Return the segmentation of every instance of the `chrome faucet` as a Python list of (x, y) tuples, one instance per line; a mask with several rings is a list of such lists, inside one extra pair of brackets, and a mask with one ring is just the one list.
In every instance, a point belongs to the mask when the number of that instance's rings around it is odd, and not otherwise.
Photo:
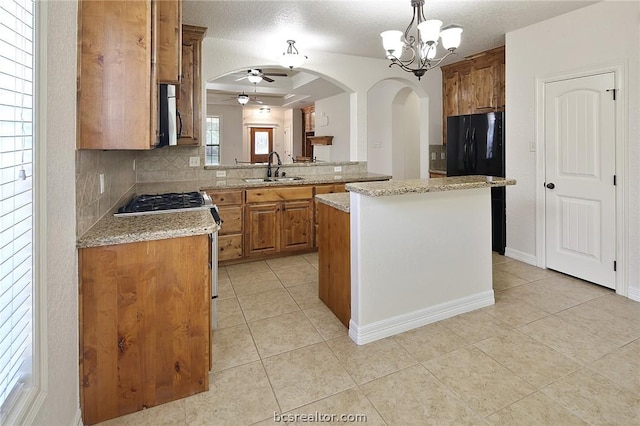
[(274, 153), (277, 159), (277, 163), (278, 167), (276, 169), (274, 173), (274, 177), (279, 177), (279, 169), (282, 164), (281, 161), (279, 154), (275, 151), (271, 151), (273, 152), (270, 152), (268, 157), (267, 178), (273, 177), (272, 176), (271, 166), (273, 155)]

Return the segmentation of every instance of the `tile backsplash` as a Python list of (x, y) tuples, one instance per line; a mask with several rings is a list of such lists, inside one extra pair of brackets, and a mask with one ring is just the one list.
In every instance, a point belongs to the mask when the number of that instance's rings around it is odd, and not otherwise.
[[(77, 236), (81, 235), (94, 225), (102, 216), (117, 206), (120, 200), (126, 197), (127, 193), (132, 190), (136, 182), (136, 173), (133, 169), (133, 162), (136, 157), (136, 151), (110, 151), (88, 150), (76, 150), (76, 208)], [(100, 193), (100, 174), (104, 175), (104, 193)]]
[[(266, 176), (267, 165), (248, 165), (212, 166), (204, 168), (204, 147), (176, 147), (172, 146), (145, 151), (118, 151), (76, 150), (76, 208), (77, 236), (81, 236), (88, 230), (102, 217), (127, 201), (133, 196), (136, 183), (167, 182), (209, 182), (213, 184), (219, 180), (216, 173), (224, 170), (226, 175), (224, 179), (228, 179)], [(336, 175), (367, 172), (367, 162), (334, 162), (330, 163), (308, 163), (286, 164), (280, 168), (290, 176)], [(189, 165), (191, 157), (198, 157), (200, 165), (193, 167)], [(100, 175), (104, 175), (104, 192), (100, 194)], [(341, 172), (335, 172), (335, 166), (341, 166)]]

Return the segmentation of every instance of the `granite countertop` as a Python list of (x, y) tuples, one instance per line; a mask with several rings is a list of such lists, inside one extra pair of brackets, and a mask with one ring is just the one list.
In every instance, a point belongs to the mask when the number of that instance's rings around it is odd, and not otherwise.
[(287, 181), (265, 182), (248, 182), (241, 178), (223, 179), (223, 178), (205, 181), (199, 181), (199, 185), (200, 189), (226, 189), (249, 188), (255, 188), (275, 186), (307, 185), (314, 184), (346, 183), (353, 182), (380, 181), (390, 180), (392, 176), (372, 173), (354, 173), (352, 174), (336, 174), (310, 175), (302, 176), (301, 180)]
[(378, 182), (350, 183), (345, 186), (348, 191), (374, 197), (381, 196), (387, 196), (408, 194), (473, 189), (493, 187), (500, 187), (517, 184), (515, 179), (504, 178), (500, 177), (477, 175), (479, 176), (464, 176), (422, 179), (401, 180)]
[(314, 197), (318, 200), (317, 201), (330, 206), (344, 212), (349, 213), (350, 211), (350, 195), (347, 191), (342, 193), (319, 194)]
[(118, 217), (108, 214), (101, 219), (88, 231), (77, 240), (77, 248), (84, 248), (162, 239), (206, 234), (210, 234), (218, 229), (209, 210), (199, 210), (186, 212), (157, 214), (137, 216)]
[[(114, 217), (112, 213), (108, 213), (84, 234), (77, 239), (77, 247), (82, 248), (134, 242), (149, 240), (154, 240), (212, 233), (217, 227), (209, 211), (201, 211), (122, 217)], [(273, 186), (301, 185), (389, 180), (392, 176), (370, 173), (354, 173), (352, 174), (306, 175), (301, 180), (291, 181), (265, 182), (246, 182), (241, 178), (227, 179), (215, 179), (173, 182), (160, 182), (140, 183), (136, 184), (132, 194), (155, 194), (171, 192), (185, 192), (198, 191), (206, 189), (222, 189), (255, 188)]]

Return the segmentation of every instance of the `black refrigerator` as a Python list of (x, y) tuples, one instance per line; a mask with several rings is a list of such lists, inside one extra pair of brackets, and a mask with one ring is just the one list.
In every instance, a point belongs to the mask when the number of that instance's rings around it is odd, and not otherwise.
[[(447, 176), (482, 175), (505, 177), (505, 150), (503, 126), (504, 120), (504, 112), (492, 112), (488, 113), (454, 116), (447, 117)], [(500, 254), (504, 254), (506, 243), (506, 222), (505, 187), (491, 188), (492, 224), (492, 249)]]

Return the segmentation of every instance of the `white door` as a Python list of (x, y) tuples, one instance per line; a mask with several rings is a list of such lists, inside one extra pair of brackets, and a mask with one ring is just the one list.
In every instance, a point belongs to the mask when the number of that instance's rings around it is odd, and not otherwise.
[(546, 229), (546, 267), (611, 288), (615, 287), (614, 267), (616, 240), (616, 215), (614, 178), (615, 172), (615, 103), (611, 89), (615, 88), (614, 73), (603, 74), (549, 83), (545, 84), (545, 159), (546, 209), (545, 213)]

